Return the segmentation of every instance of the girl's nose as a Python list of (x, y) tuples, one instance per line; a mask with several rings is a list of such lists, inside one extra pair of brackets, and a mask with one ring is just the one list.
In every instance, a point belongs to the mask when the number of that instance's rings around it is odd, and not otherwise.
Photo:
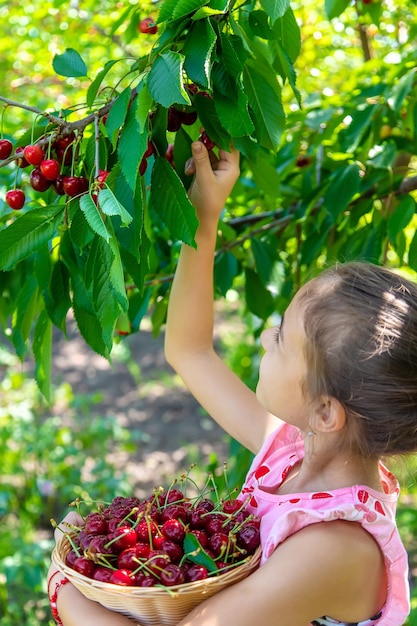
[(273, 327), (266, 329), (262, 332), (260, 337), (261, 341), (262, 347), (266, 350), (270, 347), (273, 340), (274, 334), (276, 330), (276, 327)]

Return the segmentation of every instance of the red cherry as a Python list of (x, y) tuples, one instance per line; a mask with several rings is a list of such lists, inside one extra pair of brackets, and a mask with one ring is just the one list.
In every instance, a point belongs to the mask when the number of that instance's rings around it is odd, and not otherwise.
[(97, 535), (101, 535), (107, 533), (107, 522), (103, 516), (99, 513), (90, 513), (85, 520), (85, 524), (84, 528), (86, 532), (92, 534)]
[(65, 562), (69, 567), (73, 567), (75, 560), (79, 556), (75, 550), (73, 549), (71, 549), (67, 554), (65, 558)]
[(100, 168), (99, 173), (96, 179), (99, 184), (99, 188), (102, 189), (106, 180), (109, 175), (109, 172), (106, 170), (101, 169)]
[(18, 146), (15, 151), (15, 155), (20, 155), (21, 153), (21, 158), (16, 159), (16, 163), (19, 168), (25, 168), (29, 165), (28, 161), (24, 158), (23, 153), (24, 149), (22, 146)]
[(187, 569), (186, 574), (186, 582), (192, 582), (205, 579), (208, 577), (208, 571), (206, 567), (202, 565), (194, 564)]
[(169, 555), (163, 551), (159, 550), (151, 550), (149, 554), (148, 559), (146, 562), (146, 566), (148, 570), (155, 574), (159, 576), (160, 571), (166, 567), (171, 561)]
[(298, 156), (296, 162), (297, 167), (298, 167), (302, 168), (307, 166), (310, 165), (312, 159), (307, 156)]
[(174, 165), (174, 144), (169, 144), (166, 151), (165, 156), (166, 160), (173, 165)]
[(259, 527), (252, 525), (248, 522), (238, 531), (237, 536), (237, 545), (242, 548), (246, 550), (249, 554), (253, 554), (260, 544), (260, 532)]
[(55, 151), (56, 160), (61, 164), (66, 165), (71, 165), (73, 156), (72, 148), (71, 146), (68, 148), (56, 148)]
[(132, 578), (129, 570), (119, 569), (114, 571), (113, 571), (110, 577), (109, 582), (113, 584), (124, 586), (132, 586), (134, 583), (134, 579)]
[(170, 586), (182, 584), (185, 582), (185, 575), (182, 569), (178, 565), (171, 563), (166, 566), (160, 573), (160, 579), (162, 584), (166, 586)]
[(142, 33), (147, 34), (156, 34), (158, 31), (158, 26), (156, 25), (152, 17), (147, 17), (140, 21), (140, 22), (138, 26), (138, 30)]
[(110, 582), (110, 578), (113, 572), (112, 570), (105, 567), (99, 566), (98, 566), (94, 572), (92, 578), (95, 580), (102, 582)]
[(20, 210), (24, 206), (25, 200), (25, 195), (23, 191), (19, 189), (9, 190), (6, 194), (5, 199), (10, 208), (14, 210)]
[(223, 556), (225, 552), (229, 550), (234, 546), (232, 546), (230, 537), (224, 533), (220, 532), (215, 532), (209, 539), (209, 548), (212, 550), (216, 557)]
[(195, 111), (186, 111), (188, 112), (183, 112), (182, 117), (182, 123), (185, 125), (190, 125), (194, 124), (197, 119), (197, 112)]
[(225, 501), (224, 502), (222, 508), (224, 513), (231, 514), (233, 514), (240, 510), (243, 506), (243, 502), (241, 500), (237, 499), (230, 499)]
[(76, 558), (73, 565), (73, 569), (78, 572), (90, 578), (92, 577), (95, 569), (95, 565), (93, 561), (82, 556)]
[(168, 108), (167, 123), (167, 130), (171, 132), (177, 132), (181, 128), (182, 120), (182, 113), (174, 107), (172, 106)]
[[(138, 566), (138, 557), (136, 547), (135, 545), (134, 547), (128, 548), (124, 550), (118, 555), (117, 560), (117, 566), (119, 569), (136, 570)], [(148, 554), (149, 552), (149, 545), (148, 547)]]
[(151, 520), (146, 519), (139, 522), (136, 527), (136, 533), (138, 541), (141, 542), (150, 544), (152, 539), (156, 537), (159, 533), (158, 526)]
[(52, 184), (56, 193), (59, 195), (65, 195), (65, 192), (63, 186), (64, 175), (58, 175), (55, 181), (52, 181)]
[(64, 150), (71, 144), (74, 142), (75, 138), (75, 134), (72, 130), (68, 135), (63, 135), (56, 138), (54, 143), (55, 147)]
[(216, 145), (216, 143), (210, 139), (206, 131), (204, 131), (200, 134), (199, 138), (199, 142), (200, 140), (205, 146), (207, 150), (212, 150)]
[(161, 515), (161, 521), (164, 522), (170, 519), (176, 519), (181, 520), (186, 523), (188, 520), (188, 510), (184, 504), (174, 504), (176, 503), (168, 505), (165, 509), (162, 510)]
[(177, 519), (168, 519), (162, 524), (161, 531), (164, 537), (179, 544), (183, 542), (186, 532), (183, 524)]
[(12, 143), (8, 140), (7, 139), (4, 139), (0, 140), (0, 160), (7, 159), (10, 155), (12, 151), (13, 147)]
[(39, 168), (32, 169), (30, 176), (30, 183), (33, 189), (40, 192), (45, 192), (51, 185), (53, 181), (49, 180), (44, 176)]
[(88, 547), (88, 553), (93, 554), (107, 554), (112, 551), (108, 549), (107, 545), (108, 541), (108, 537), (104, 534), (100, 535), (95, 535), (90, 535), (91, 538)]
[(143, 574), (139, 572), (139, 573), (135, 575), (136, 585), (140, 587), (151, 587), (155, 585), (157, 581), (153, 576), (149, 575), (143, 575)]
[(43, 151), (40, 145), (37, 144), (33, 145), (29, 145), (24, 148), (23, 153), (25, 158), (27, 162), (33, 165), (39, 165), (43, 161), (44, 157)]
[(54, 159), (45, 159), (40, 164), (40, 169), (42, 173), (47, 179), (52, 181), (56, 179), (60, 172), (60, 166), (58, 162)]
[(147, 158), (151, 156), (151, 155), (155, 153), (155, 147), (152, 141), (150, 140), (148, 140), (147, 148), (143, 156), (143, 158)]
[(110, 538), (111, 543), (116, 549), (121, 551), (127, 548), (134, 547), (136, 540), (136, 531), (131, 527), (126, 526), (122, 526), (115, 531)]
[(207, 533), (203, 530), (197, 529), (194, 529), (190, 530), (190, 533), (195, 535), (199, 542), (202, 547), (205, 548), (208, 546), (208, 537)]
[(75, 176), (64, 176), (62, 183), (62, 187), (64, 191), (68, 196), (73, 197), (79, 195), (80, 193), (79, 177)]
[(154, 540), (154, 547), (156, 550), (160, 550), (166, 553), (169, 557), (172, 563), (179, 563), (184, 554), (182, 547), (177, 543), (166, 538), (162, 536), (163, 537), (156, 537)]
[(80, 189), (79, 193), (82, 194), (86, 193), (88, 191), (89, 187), (89, 180), (85, 177), (80, 176), (79, 178), (78, 176), (79, 189)]
[(144, 158), (142, 158), (142, 159), (139, 166), (139, 172), (140, 176), (143, 176), (146, 171), (147, 167), (147, 160)]

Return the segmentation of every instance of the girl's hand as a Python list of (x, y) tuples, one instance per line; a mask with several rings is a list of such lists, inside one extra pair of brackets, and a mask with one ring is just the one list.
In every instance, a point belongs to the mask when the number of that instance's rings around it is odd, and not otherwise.
[(212, 151), (208, 152), (203, 143), (197, 141), (192, 144), (192, 156), (186, 164), (185, 169), (187, 175), (196, 175), (188, 191), (189, 197), (196, 209), (198, 218), (202, 221), (206, 219), (218, 221), (219, 217), (239, 175), (239, 152), (232, 147), (230, 152), (220, 149), (218, 159)]

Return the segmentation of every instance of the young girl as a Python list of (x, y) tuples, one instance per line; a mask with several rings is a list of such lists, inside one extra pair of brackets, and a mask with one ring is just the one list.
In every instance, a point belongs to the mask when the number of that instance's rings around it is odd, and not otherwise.
[[(196, 141), (187, 173), (196, 175), (189, 192), (200, 221), (197, 237), (198, 250), (183, 245), (171, 293), (166, 332), (166, 357), (198, 400), (229, 434), (256, 454), (241, 493), (261, 520), (262, 566), (246, 579), (208, 599), (181, 622), (179, 626), (327, 626), (333, 624), (372, 626), (403, 626), (409, 611), (407, 556), (395, 525), (395, 509), (399, 491), (398, 482), (380, 461), (380, 457), (417, 450), (417, 290), (414, 285), (388, 270), (366, 264), (345, 264), (326, 271), (305, 285), (295, 296), (284, 315), (280, 327), (268, 329), (261, 335), (264, 350), (256, 393), (251, 392), (224, 364), (213, 350), (213, 267), (218, 219), (239, 173), (239, 154), (220, 150), (218, 159)], [(129, 626), (130, 620), (84, 598), (52, 565), (49, 574), (50, 591), (64, 626)], [(77, 521), (74, 512), (65, 521)]]

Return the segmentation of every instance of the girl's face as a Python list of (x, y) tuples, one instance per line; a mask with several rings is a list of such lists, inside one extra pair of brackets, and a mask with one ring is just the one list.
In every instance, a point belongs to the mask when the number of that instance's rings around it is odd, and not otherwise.
[(296, 296), (289, 306), (282, 318), (281, 325), (265, 330), (260, 337), (265, 353), (261, 361), (258, 384), (256, 390), (256, 394), (259, 401), (268, 411), (281, 419), (298, 427), (302, 430), (309, 430), (309, 417), (308, 400), (303, 389), (303, 384), (306, 379), (307, 371), (307, 365), (304, 351), (306, 340), (303, 322), (303, 312), (298, 304)]

